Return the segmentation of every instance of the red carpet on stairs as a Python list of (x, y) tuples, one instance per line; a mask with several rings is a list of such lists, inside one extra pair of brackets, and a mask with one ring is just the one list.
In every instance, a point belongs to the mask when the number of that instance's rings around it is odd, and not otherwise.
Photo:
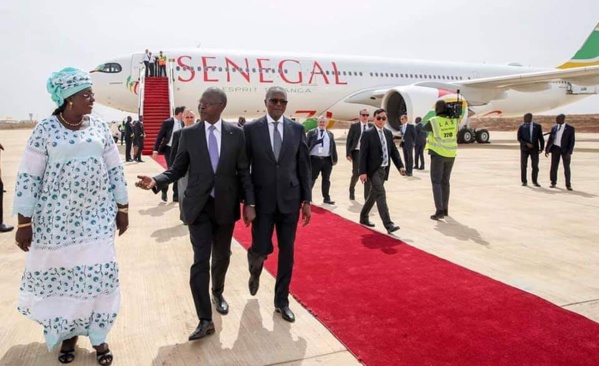
[(170, 117), (170, 108), (168, 82), (168, 78), (164, 77), (150, 77), (145, 79), (143, 113), (144, 131), (146, 135), (144, 142), (143, 154), (147, 155), (152, 153), (155, 141), (163, 121)]
[[(313, 206), (311, 223), (306, 227), (299, 226), (295, 246), (295, 264), (291, 290), (295, 298), (321, 321), (365, 365), (518, 365), (599, 366), (599, 324), (544, 300), (409, 246), (401, 241), (365, 228), (328, 211)], [(238, 221), (233, 236), (247, 249), (251, 242), (251, 230)], [(266, 269), (276, 274), (277, 247), (267, 260)], [(165, 166), (163, 156), (158, 156), (157, 161)]]
[[(299, 227), (295, 247), (295, 264), (291, 290), (295, 298), (312, 313), (366, 365), (599, 365), (599, 324), (534, 296), (416, 249), (394, 238), (372, 231), (320, 208), (313, 206), (313, 216), (308, 227)], [(246, 249), (251, 242), (251, 230), (238, 221), (233, 235)], [(276, 252), (267, 259), (266, 268), (276, 274)]]

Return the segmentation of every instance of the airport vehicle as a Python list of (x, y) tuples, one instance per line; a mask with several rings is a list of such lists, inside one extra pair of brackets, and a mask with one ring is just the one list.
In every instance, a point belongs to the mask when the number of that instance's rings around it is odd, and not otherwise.
[[(411, 122), (419, 115), (425, 122), (434, 115), (434, 103), (441, 98), (458, 105), (460, 123), (459, 142), (488, 142), (490, 137), (487, 130), (472, 130), (467, 121), (473, 117), (522, 115), (527, 112), (537, 113), (572, 103), (596, 93), (599, 82), (599, 23), (580, 49), (570, 60), (554, 69), (527, 67), (518, 64), (500, 65), (390, 59), (367, 57), (321, 55), (295, 55), (269, 52), (196, 49), (164, 50), (170, 59), (169, 68), (172, 84), (172, 104), (195, 107), (203, 90), (209, 87), (220, 87), (226, 92), (229, 100), (224, 117), (235, 120), (241, 115), (249, 119), (265, 114), (264, 93), (271, 86), (283, 86), (287, 91), (290, 102), (285, 115), (305, 123), (307, 129), (315, 127), (316, 116), (324, 115), (332, 121), (356, 119), (361, 108), (386, 108), (390, 119), (387, 127), (395, 131), (399, 129), (399, 116), (405, 112)], [(143, 53), (135, 53), (107, 61), (96, 68), (92, 74), (97, 101), (101, 104), (132, 113), (139, 113), (140, 82), (143, 82)]]

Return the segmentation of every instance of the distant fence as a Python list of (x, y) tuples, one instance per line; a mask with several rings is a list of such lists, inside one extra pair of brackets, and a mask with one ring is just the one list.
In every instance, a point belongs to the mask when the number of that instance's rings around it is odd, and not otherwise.
[(37, 121), (24, 120), (22, 121), (0, 121), (0, 129), (32, 129), (37, 123)]

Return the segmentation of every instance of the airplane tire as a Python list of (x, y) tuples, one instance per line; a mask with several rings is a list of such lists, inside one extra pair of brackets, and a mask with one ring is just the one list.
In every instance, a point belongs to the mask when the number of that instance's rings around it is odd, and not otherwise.
[(490, 141), (490, 135), (489, 131), (485, 129), (481, 129), (476, 132), (476, 141), (479, 143), (489, 143)]
[(473, 131), (470, 129), (466, 128), (461, 130), (458, 133), (458, 143), (471, 143), (475, 141), (475, 137)]

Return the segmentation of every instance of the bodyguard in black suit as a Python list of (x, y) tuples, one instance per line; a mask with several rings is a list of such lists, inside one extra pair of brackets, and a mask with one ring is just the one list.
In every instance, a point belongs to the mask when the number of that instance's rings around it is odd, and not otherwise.
[[(194, 253), (194, 262), (191, 268), (190, 285), (198, 317), (200, 321), (195, 331), (189, 336), (189, 340), (195, 340), (215, 332), (209, 293), (210, 272), (211, 270), (213, 300), (219, 313), (227, 315), (229, 307), (223, 296), (226, 272), (228, 268), (231, 252), (231, 241), (235, 223), (240, 217), (240, 192), (244, 192), (246, 205), (243, 219), (249, 224), (255, 216), (254, 205), (254, 193), (251, 181), (243, 131), (237, 127), (223, 121), (220, 117), (226, 105), (227, 98), (222, 90), (215, 88), (208, 88), (200, 98), (199, 111), (202, 122), (182, 130), (177, 154), (171, 168), (153, 178), (146, 176), (137, 176), (141, 179), (136, 185), (146, 189), (152, 189), (157, 193), (162, 187), (179, 179), (187, 172), (189, 179), (182, 204), (185, 220), (188, 225)], [(210, 270), (210, 258), (212, 253), (212, 262)]]
[(368, 220), (368, 215), (374, 204), (376, 202), (380, 217), (388, 233), (391, 233), (400, 229), (391, 220), (386, 200), (386, 193), (384, 187), (384, 182), (388, 179), (390, 168), (390, 163), (392, 160), (402, 176), (406, 174), (400, 155), (393, 141), (393, 137), (392, 132), (384, 128), (387, 120), (387, 115), (385, 109), (377, 109), (374, 113), (374, 118), (375, 128), (369, 130), (364, 133), (362, 137), (359, 161), (360, 165), (359, 170), (361, 182), (371, 181), (371, 191), (360, 213), (360, 223), (369, 227), (376, 226)]
[(427, 136), (426, 131), (423, 130), (422, 121), (422, 117), (417, 117), (415, 120), (416, 125), (415, 126), (416, 135), (415, 148), (415, 156), (414, 169), (424, 170), (425, 168), (424, 154), (424, 150), (426, 143)]
[[(171, 159), (171, 150), (173, 142), (173, 132), (177, 131), (183, 128), (183, 112), (186, 110), (184, 106), (175, 107), (175, 116), (167, 119), (162, 123), (153, 148), (153, 157), (155, 158), (159, 153), (164, 155), (167, 166), (167, 168), (170, 168), (173, 162)], [(175, 181), (173, 184), (173, 201), (178, 202), (178, 186)], [(162, 199), (165, 203), (167, 200), (168, 185), (162, 188)]]
[(131, 157), (131, 153), (132, 145), (134, 134), (132, 123), (132, 117), (128, 115), (125, 124), (125, 151), (126, 161), (129, 162), (134, 161)]
[(412, 176), (412, 174), (414, 163), (413, 152), (416, 139), (416, 131), (414, 126), (408, 123), (407, 115), (403, 114), (405, 115), (401, 115), (400, 120), (401, 125), (400, 129), (402, 136), (402, 140), (400, 146), (402, 147), (405, 163), (405, 167), (407, 176)]
[(139, 121), (134, 122), (132, 126), (133, 128), (133, 141), (132, 141), (134, 149), (134, 160), (138, 162), (142, 162), (141, 157), (144, 146), (145, 136), (145, 132), (143, 124), (143, 116), (139, 116)]
[(551, 163), (550, 174), (551, 188), (555, 188), (557, 181), (557, 170), (559, 166), (560, 157), (563, 161), (566, 187), (569, 191), (572, 191), (570, 164), (575, 142), (575, 128), (565, 123), (565, 114), (561, 114), (556, 117), (556, 125), (552, 128), (545, 152), (546, 158), (550, 152), (551, 154)]
[(324, 203), (333, 205), (335, 202), (331, 200), (330, 193), (330, 178), (333, 166), (336, 165), (338, 159), (334, 137), (333, 133), (326, 129), (327, 120), (323, 115), (318, 118), (318, 127), (307, 132), (307, 143), (310, 155), (312, 182), (312, 189), (321, 171), (322, 173), (322, 183), (321, 187)]
[(266, 94), (265, 104), (267, 111), (267, 116), (248, 123), (244, 127), (247, 149), (256, 201), (256, 217), (252, 226), (252, 244), (248, 252), (248, 260), (250, 276), (249, 285), (250, 295), (255, 295), (259, 287), (259, 278), (262, 271), (264, 261), (273, 251), (272, 235), (275, 226), (279, 252), (274, 304), (276, 311), (281, 313), (284, 320), (292, 322), (296, 319), (289, 307), (289, 288), (292, 276), (295, 238), (300, 209), (304, 226), (308, 224), (311, 216), (310, 204), (311, 198), (311, 177), (309, 153), (303, 126), (288, 119), (283, 116), (288, 102), (285, 89), (278, 87), (271, 87)]
[[(352, 162), (352, 174), (349, 189), (349, 196), (350, 200), (355, 200), (355, 186), (359, 179), (359, 160), (360, 142), (362, 134), (369, 129), (373, 128), (373, 124), (368, 122), (369, 114), (367, 109), (362, 109), (360, 112), (359, 121), (351, 124), (347, 137), (346, 144), (346, 158)], [(364, 184), (364, 199), (366, 200), (370, 191), (370, 182), (366, 181)]]
[(523, 123), (519, 128), (517, 134), (517, 138), (520, 144), (521, 168), (521, 178), (522, 186), (527, 186), (527, 165), (528, 159), (530, 156), (532, 168), (532, 181), (534, 186), (541, 187), (538, 183), (539, 161), (539, 155), (540, 151), (543, 151), (545, 143), (541, 125), (532, 121), (533, 117), (531, 113), (526, 113), (523, 118)]

